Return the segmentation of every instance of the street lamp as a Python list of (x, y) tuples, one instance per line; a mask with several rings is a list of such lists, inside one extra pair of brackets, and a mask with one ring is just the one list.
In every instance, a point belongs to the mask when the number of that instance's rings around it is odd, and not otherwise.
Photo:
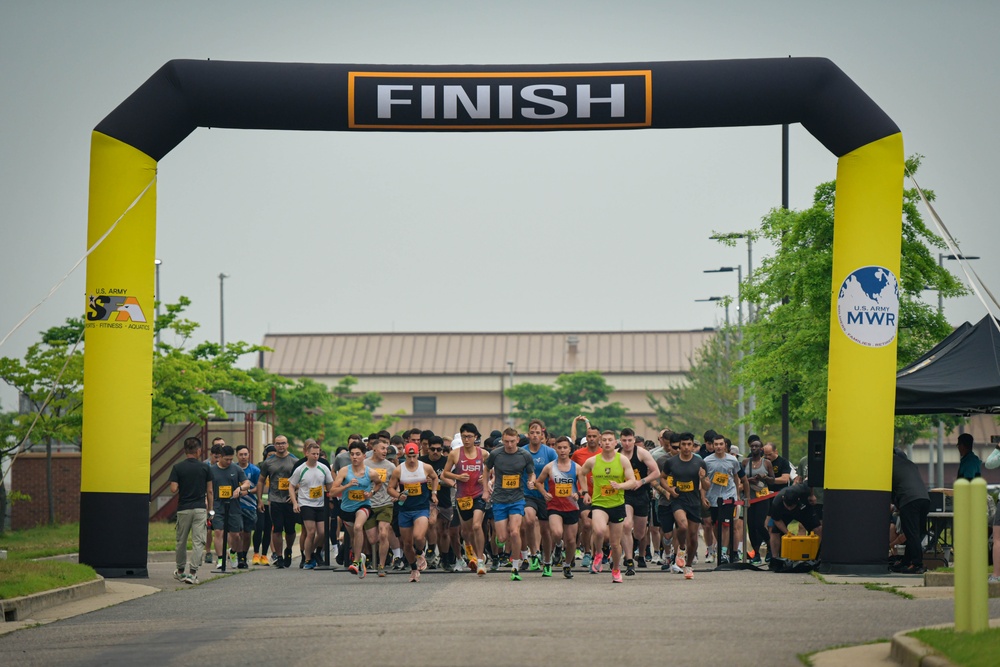
[[(158, 259), (154, 259), (155, 269), (155, 293), (154, 297), (155, 303), (155, 317), (157, 321), (160, 318), (162, 298), (160, 284), (160, 268), (162, 264), (162, 260)], [(155, 336), (156, 342), (156, 346), (159, 347), (161, 340), (161, 334), (158, 328)], [(156, 327), (156, 323), (154, 321), (154, 328)]]
[[(734, 267), (727, 266), (712, 270), (704, 270), (705, 273), (727, 273), (737, 271), (738, 288), (737, 293), (737, 312), (738, 334), (739, 345), (738, 352), (738, 358), (739, 362), (743, 361), (744, 355), (742, 344), (742, 266), (738, 265)], [(745, 414), (745, 389), (742, 381), (738, 386), (738, 450), (742, 452), (745, 440), (746, 432), (746, 426), (744, 422)]]
[(229, 275), (220, 272), (219, 276), (220, 284), (220, 347), (224, 349), (225, 345), (224, 326), (224, 279), (230, 277)]
[[(939, 420), (938, 425), (936, 454), (937, 458), (937, 479), (939, 487), (944, 487), (944, 465), (943, 461), (944, 455), (944, 425), (942, 420)], [(943, 268), (943, 260), (976, 260), (981, 258), (977, 256), (973, 256), (939, 253), (939, 267)], [(934, 457), (929, 454), (928, 459), (928, 483), (931, 488), (934, 488)], [(938, 314), (943, 316), (943, 296), (940, 290), (938, 290)]]
[[(514, 361), (509, 359), (506, 363), (509, 370), (509, 387), (513, 389), (514, 383)], [(511, 397), (507, 417), (507, 425), (512, 427), (513, 425), (512, 406), (513, 400)]]

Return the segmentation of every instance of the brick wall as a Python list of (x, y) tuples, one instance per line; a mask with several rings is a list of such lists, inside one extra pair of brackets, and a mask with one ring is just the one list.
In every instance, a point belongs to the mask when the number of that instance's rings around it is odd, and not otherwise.
[[(11, 478), (11, 489), (31, 496), (31, 501), (19, 501), (13, 504), (11, 512), (11, 526), (14, 531), (48, 523), (48, 499), (46, 491), (46, 458), (45, 453), (21, 453), (14, 461)], [(80, 517), (81, 459), (80, 453), (54, 453), (52, 459), (53, 482), (55, 491), (56, 518), (59, 523), (78, 522)]]

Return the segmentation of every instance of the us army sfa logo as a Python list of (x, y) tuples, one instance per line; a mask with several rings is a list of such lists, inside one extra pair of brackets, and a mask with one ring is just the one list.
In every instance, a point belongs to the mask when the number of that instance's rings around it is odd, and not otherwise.
[(124, 290), (102, 290), (98, 292), (111, 292), (111, 294), (100, 294), (90, 295), (88, 300), (87, 319), (86, 327), (119, 328), (150, 330), (150, 325), (147, 321), (145, 314), (137, 298), (124, 294)]
[(494, 129), (526, 130), (647, 127), (651, 126), (651, 73), (648, 69), (599, 72), (483, 72), (477, 73), (349, 72), (349, 127), (353, 129), (477, 130)]

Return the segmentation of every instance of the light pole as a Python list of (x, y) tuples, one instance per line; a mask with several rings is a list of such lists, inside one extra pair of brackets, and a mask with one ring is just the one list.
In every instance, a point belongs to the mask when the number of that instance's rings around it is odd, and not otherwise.
[(220, 284), (220, 347), (224, 349), (225, 345), (224, 324), (224, 279), (230, 277), (229, 275), (220, 272), (219, 276)]
[[(944, 465), (943, 461), (944, 455), (944, 425), (942, 420), (939, 419), (937, 433), (937, 445), (936, 449), (937, 465), (937, 472), (936, 477), (938, 487), (944, 487)], [(943, 268), (943, 260), (976, 260), (981, 258), (977, 256), (971, 256), (939, 253), (939, 267)], [(935, 479), (934, 468), (934, 456), (931, 456), (929, 451), (928, 462), (928, 483), (931, 488), (935, 488), (933, 483)], [(938, 314), (943, 316), (943, 296), (940, 290), (938, 290)]]
[[(160, 285), (160, 268), (163, 260), (155, 259), (155, 293), (154, 297), (155, 301), (155, 319), (158, 321), (160, 317), (162, 297)], [(161, 333), (158, 328), (156, 331), (155, 340), (157, 348), (159, 348), (161, 341)], [(154, 327), (156, 327), (156, 322), (154, 322)]]
[[(705, 270), (704, 273), (723, 273), (736, 271), (738, 283), (737, 298), (738, 352), (738, 361), (742, 363), (744, 356), (742, 341), (742, 326), (743, 322), (742, 313), (742, 266), (738, 265), (734, 267), (728, 266), (713, 270)], [(742, 381), (738, 386), (738, 450), (742, 453), (746, 435), (746, 426), (744, 422), (745, 414), (745, 389)]]
[[(714, 234), (709, 238), (713, 240), (729, 240), (746, 239), (748, 267), (747, 271), (748, 277), (751, 277), (753, 272), (753, 241), (755, 237), (755, 233), (751, 231), (742, 233), (738, 232)], [(751, 385), (751, 392), (748, 398), (748, 412), (753, 413), (756, 407), (756, 397)], [(754, 304), (750, 301), (747, 302), (747, 324), (753, 323), (754, 318)], [(751, 431), (754, 429), (751, 424)]]
[[(506, 362), (509, 372), (509, 387), (513, 389), (514, 383), (514, 361), (510, 360)], [(511, 398), (508, 404), (507, 420), (507, 425), (513, 427), (513, 422), (512, 410), (513, 399)]]
[[(731, 359), (730, 351), (729, 336), (730, 323), (729, 314), (729, 304), (725, 302), (725, 327), (724, 336), (725, 356), (727, 364), (729, 364)], [(696, 299), (695, 302), (722, 302), (726, 300), (723, 297), (715, 296), (714, 296), (703, 299)], [(721, 384), (721, 368), (717, 374), (718, 378)]]

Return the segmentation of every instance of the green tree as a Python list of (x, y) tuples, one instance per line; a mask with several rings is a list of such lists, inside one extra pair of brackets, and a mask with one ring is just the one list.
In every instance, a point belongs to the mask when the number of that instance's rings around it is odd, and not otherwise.
[(23, 360), (6, 357), (0, 358), (0, 379), (18, 391), (28, 407), (28, 411), (4, 421), (4, 449), (14, 450), (31, 443), (44, 443), (46, 452), (46, 477), (49, 523), (54, 524), (56, 520), (55, 496), (52, 472), (52, 444), (58, 442), (80, 445), (82, 433), (83, 368), (83, 355), (79, 345), (83, 337), (84, 324), (82, 318), (68, 318), (65, 324), (40, 333), (41, 340), (29, 347)]
[(167, 304), (165, 313), (156, 319), (155, 330), (159, 332), (171, 332), (180, 340), (175, 344), (161, 342), (154, 350), (152, 378), (153, 382), (151, 425), (151, 441), (155, 440), (164, 426), (169, 424), (204, 420), (210, 417), (225, 418), (226, 412), (211, 394), (224, 390), (252, 402), (260, 403), (270, 397), (270, 387), (278, 381), (276, 377), (260, 369), (242, 369), (235, 366), (242, 355), (260, 352), (266, 348), (240, 341), (221, 346), (217, 343), (205, 342), (188, 349), (184, 347), (199, 325), (183, 317), (183, 313), (191, 301), (182, 295), (176, 304)]
[(546, 425), (550, 433), (559, 434), (568, 433), (573, 418), (580, 414), (588, 415), (592, 423), (600, 428), (617, 430), (632, 426), (632, 421), (627, 416), (627, 409), (619, 402), (607, 403), (613, 389), (598, 371), (586, 371), (560, 375), (553, 385), (522, 383), (507, 389), (505, 393), (512, 403), (512, 418), (523, 427), (532, 419), (541, 419)]
[(312, 437), (332, 450), (341, 445), (346, 445), (348, 434), (357, 433), (364, 435), (384, 429), (389, 429), (398, 419), (398, 415), (388, 415), (376, 420), (373, 414), (381, 403), (382, 397), (376, 392), (357, 394), (352, 390), (358, 381), (352, 376), (343, 377), (332, 389), (310, 378), (301, 378), (294, 382), (283, 378), (275, 384), (275, 406), (277, 429), (292, 441), (302, 441)]
[[(744, 326), (744, 362), (738, 367), (734, 381), (755, 387), (756, 409), (746, 420), (758, 424), (779, 423), (782, 393), (788, 392), (791, 422), (821, 424), (825, 419), (826, 409), (835, 183), (827, 182), (816, 187), (813, 206), (803, 211), (773, 209), (764, 219), (757, 235), (768, 239), (778, 250), (743, 282), (743, 297), (758, 307), (754, 321)], [(936, 309), (920, 299), (920, 292), (932, 288), (947, 298), (965, 294), (965, 288), (948, 271), (940, 267), (927, 246), (942, 248), (945, 243), (927, 228), (918, 210), (919, 196), (914, 188), (903, 192), (903, 218), (899, 296), (898, 363), (901, 368), (949, 334), (952, 327)], [(922, 158), (917, 155), (906, 160), (907, 171), (915, 174)], [(930, 201), (934, 199), (934, 192), (924, 191)]]

